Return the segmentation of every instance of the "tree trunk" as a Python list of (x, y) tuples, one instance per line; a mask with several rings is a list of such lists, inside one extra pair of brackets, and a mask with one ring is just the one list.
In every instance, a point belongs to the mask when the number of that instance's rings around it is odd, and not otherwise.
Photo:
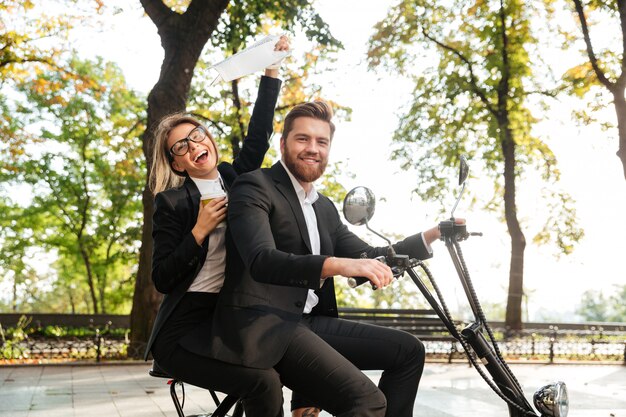
[(74, 298), (73, 289), (70, 285), (70, 287), (67, 287), (69, 299), (71, 310), (71, 314), (76, 314), (76, 308)]
[(165, 52), (159, 79), (148, 96), (147, 127), (142, 139), (143, 143), (143, 152), (147, 162), (146, 185), (142, 194), (143, 212), (142, 243), (139, 255), (139, 264), (135, 284), (130, 321), (131, 329), (128, 356), (136, 358), (142, 357), (153, 325), (161, 298), (151, 281), (152, 231), (153, 197), (148, 187), (148, 177), (152, 164), (152, 151), (154, 139), (154, 130), (161, 119), (168, 114), (185, 110), (194, 70), (202, 50), (216, 27), (220, 16), (228, 4), (228, 0), (203, 1), (193, 0), (189, 5), (186, 12), (182, 15), (172, 11), (159, 0), (141, 0), (143, 7), (156, 26)]
[(238, 132), (233, 129), (232, 131), (230, 140), (232, 148), (233, 155), (233, 159), (237, 157), (240, 151), (241, 145), (243, 143), (244, 131), (245, 128), (242, 122), (242, 117), (241, 113), (242, 107), (238, 89), (239, 85), (239, 80), (237, 79), (231, 82), (231, 88), (233, 95), (233, 101), (236, 113)]
[(106, 273), (101, 276), (97, 274), (96, 275), (98, 282), (98, 292), (100, 307), (100, 314), (107, 314), (107, 305), (105, 300), (106, 298), (106, 286), (107, 284)]
[(85, 265), (87, 278), (88, 288), (89, 286), (90, 295), (93, 307), (94, 314), (99, 314), (98, 302), (93, 276), (93, 271), (91, 270), (91, 266), (90, 262), (89, 257), (85, 250), (79, 242), (81, 256)]
[(12, 295), (12, 311), (15, 312), (17, 311), (17, 273), (16, 273), (13, 278)]
[[(128, 350), (128, 356), (134, 358), (138, 358), (142, 357), (145, 346), (149, 337), (161, 297), (154, 287), (151, 280), (152, 230), (152, 222), (153, 202), (152, 195), (146, 183), (142, 194), (143, 210), (142, 244), (140, 249), (138, 270), (135, 282), (135, 287), (133, 295), (133, 301), (130, 318), (130, 344)], [(146, 140), (147, 133), (144, 136), (144, 149)]]
[(618, 129), (619, 143), (619, 148), (616, 154), (620, 159), (622, 163), (624, 176), (626, 180), (626, 101), (624, 97), (624, 90), (619, 88), (614, 90), (613, 94), (615, 111), (616, 111)]
[(507, 328), (513, 331), (517, 331), (522, 329), (522, 316), (521, 312), (523, 293), (523, 283), (524, 253), (526, 244), (525, 237), (522, 231), (517, 217), (516, 200), (515, 167), (515, 144), (507, 121), (500, 125), (503, 133), (502, 148), (504, 160), (504, 195), (505, 217), (509, 234), (511, 238), (511, 259), (510, 263), (508, 295), (505, 320), (505, 324)]

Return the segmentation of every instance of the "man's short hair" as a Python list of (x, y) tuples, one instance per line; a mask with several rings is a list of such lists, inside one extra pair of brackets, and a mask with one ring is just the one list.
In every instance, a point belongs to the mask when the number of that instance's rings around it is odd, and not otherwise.
[(332, 139), (335, 131), (335, 126), (332, 121), (333, 111), (330, 105), (324, 101), (316, 100), (317, 101), (302, 103), (297, 105), (289, 112), (285, 118), (283, 131), (282, 134), (282, 139), (286, 139), (289, 133), (292, 129), (294, 120), (301, 117), (309, 117), (315, 119), (324, 121), (328, 123), (330, 127), (330, 139)]

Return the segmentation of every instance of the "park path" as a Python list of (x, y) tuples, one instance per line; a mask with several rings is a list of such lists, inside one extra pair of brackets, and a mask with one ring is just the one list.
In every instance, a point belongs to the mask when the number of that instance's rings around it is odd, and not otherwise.
[[(80, 417), (153, 417), (160, 416), (175, 417), (176, 413), (170, 399), (166, 380), (147, 375), (149, 363), (135, 363), (121, 365), (86, 365), (8, 366), (0, 367), (0, 417), (9, 417)], [(570, 395), (570, 417), (626, 417), (626, 366), (614, 365), (567, 365), (513, 364), (511, 368), (522, 384), (529, 399), (536, 388), (555, 380), (562, 380), (567, 383)], [(467, 364), (453, 364), (427, 363), (416, 402), (414, 417), (500, 417), (508, 415), (505, 405)], [(204, 390), (187, 386), (186, 413), (195, 414), (210, 410), (212, 402)], [(290, 392), (285, 388), (285, 410), (287, 417)], [(367, 372), (374, 381), (381, 375), (375, 372)]]

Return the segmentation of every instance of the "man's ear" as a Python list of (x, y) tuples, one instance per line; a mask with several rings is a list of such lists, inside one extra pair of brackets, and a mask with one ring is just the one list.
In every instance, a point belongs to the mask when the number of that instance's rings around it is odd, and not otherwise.
[(285, 138), (282, 136), (281, 135), (280, 142), (280, 149), (281, 155), (284, 154)]

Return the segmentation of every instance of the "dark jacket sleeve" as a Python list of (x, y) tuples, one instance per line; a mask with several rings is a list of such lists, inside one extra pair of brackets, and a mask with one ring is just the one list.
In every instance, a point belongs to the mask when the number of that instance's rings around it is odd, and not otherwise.
[(155, 209), (153, 217), (153, 229), (152, 233), (153, 241), (152, 279), (158, 291), (165, 294), (172, 292), (174, 288), (187, 278), (196, 267), (202, 256), (203, 248), (197, 244), (191, 232), (184, 232), (187, 228), (183, 221), (187, 216), (183, 213), (177, 212), (172, 202), (166, 193), (158, 193), (155, 198)]
[[(335, 248), (334, 256), (349, 258), (360, 258), (364, 252), (367, 258), (373, 259), (378, 256), (382, 256), (387, 254), (387, 246), (372, 247), (361, 239), (348, 229), (346, 225), (342, 222), (336, 209), (329, 199), (326, 203), (332, 206), (328, 211), (333, 213), (333, 219), (334, 228), (332, 232)], [(423, 260), (432, 257), (432, 255), (425, 246), (421, 233), (410, 236), (399, 242), (392, 245), (397, 254), (409, 255), (409, 257)]]
[[(276, 208), (273, 204), (270, 189), (269, 180), (260, 170), (238, 177), (229, 196), (228, 218), (231, 235), (243, 262), (253, 279), (263, 283), (315, 289), (319, 288), (322, 266), (327, 256), (306, 254), (300, 255), (278, 249), (274, 233), (280, 238), (281, 234), (280, 224), (282, 213), (275, 213)], [(288, 247), (290, 242), (281, 241), (282, 245)], [(284, 236), (291, 238), (289, 234), (282, 231)]]
[(260, 82), (258, 95), (253, 110), (248, 129), (247, 135), (243, 142), (241, 151), (232, 164), (237, 174), (248, 172), (261, 167), (266, 152), (269, 148), (269, 140), (273, 131), (274, 112), (278, 96), (282, 82), (279, 79), (263, 76)]

